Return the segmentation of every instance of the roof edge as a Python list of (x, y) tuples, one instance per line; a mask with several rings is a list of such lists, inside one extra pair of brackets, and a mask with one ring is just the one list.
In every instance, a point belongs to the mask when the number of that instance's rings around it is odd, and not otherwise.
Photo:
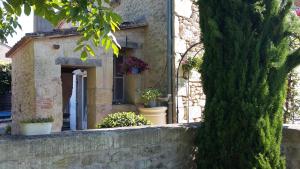
[(22, 46), (25, 42), (28, 42), (28, 40), (40, 38), (47, 37), (56, 36), (60, 37), (69, 36), (73, 36), (80, 35), (80, 34), (77, 30), (77, 28), (71, 28), (69, 29), (53, 29), (52, 31), (36, 32), (30, 33), (26, 33), (24, 37), (23, 37), (11, 48), (10, 49), (6, 54), (6, 55), (7, 58), (11, 58), (13, 53), (18, 50), (18, 48)]
[(28, 42), (33, 38), (29, 37), (23, 36), (25, 37), (21, 38), (21, 40), (20, 40), (11, 48), (10, 49), (5, 55), (6, 58), (12, 58), (11, 54), (12, 55), (16, 51), (18, 51), (16, 50), (24, 44)]
[[(13, 53), (18, 50), (19, 47), (29, 40), (37, 38), (47, 37), (56, 36), (56, 37), (73, 36), (79, 35), (81, 34), (78, 30), (77, 32), (77, 27), (71, 27), (73, 28), (61, 29), (53, 29), (52, 31), (36, 32), (30, 33), (26, 33), (24, 37), (23, 37), (12, 47), (10, 47), (10, 50), (6, 53), (6, 57), (9, 58), (11, 58)], [(120, 30), (132, 29), (137, 28), (149, 26), (147, 22), (143, 20), (144, 21), (134, 22), (124, 22), (119, 26)]]

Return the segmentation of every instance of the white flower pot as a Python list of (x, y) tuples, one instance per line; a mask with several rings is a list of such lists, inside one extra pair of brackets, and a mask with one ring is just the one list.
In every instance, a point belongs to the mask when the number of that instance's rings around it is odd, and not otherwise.
[(52, 123), (53, 122), (49, 122), (45, 123), (21, 123), (20, 127), (20, 131), (22, 135), (40, 135), (49, 134), (51, 133)]

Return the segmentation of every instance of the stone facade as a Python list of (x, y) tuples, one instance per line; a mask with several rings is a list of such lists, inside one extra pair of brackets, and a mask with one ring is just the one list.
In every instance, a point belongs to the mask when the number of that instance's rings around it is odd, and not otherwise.
[[(123, 47), (121, 48), (126, 48), (125, 53), (123, 53), (127, 56), (134, 56), (143, 60), (146, 60), (145, 52), (144, 51), (146, 50), (145, 45), (145, 31), (146, 31), (144, 27), (140, 27), (140, 28), (129, 29), (123, 30), (116, 32), (116, 36), (118, 43)], [(141, 73), (143, 74), (135, 75), (126, 75), (124, 76), (125, 86), (125, 103), (130, 104), (134, 105), (140, 102), (140, 97), (138, 91), (146, 85), (146, 79), (145, 74), (147, 73)], [(131, 48), (126, 45), (130, 43), (132, 43), (137, 44), (137, 48)], [(127, 109), (122, 110), (126, 112)]]
[(36, 101), (35, 97), (34, 74), (34, 42), (28, 42), (26, 48), (22, 48), (14, 53), (14, 57), (12, 59), (12, 126), (17, 132), (19, 129), (18, 121), (35, 116), (36, 113), (35, 108)]
[[(199, 12), (198, 7), (195, 0), (176, 0), (174, 6), (174, 41), (175, 63), (175, 67), (176, 71), (179, 70), (179, 75), (178, 96), (178, 104), (179, 110), (178, 115), (178, 119), (180, 123), (185, 122), (193, 122), (201, 120), (201, 113), (204, 109), (205, 101), (205, 96), (202, 89), (202, 85), (200, 75), (198, 72), (194, 71), (191, 72), (188, 79), (183, 77), (183, 72), (181, 68), (178, 69), (180, 59), (185, 52), (194, 44), (200, 42)], [(201, 45), (196, 45), (195, 47), (190, 49), (185, 58), (194, 57), (194, 56), (198, 57), (203, 54), (203, 50), (201, 50)]]
[[(142, 87), (154, 87), (162, 89), (166, 89), (167, 82), (166, 84), (167, 77), (166, 79), (167, 71), (166, 73), (167, 45), (167, 0), (142, 0), (122, 0), (119, 6), (117, 6), (114, 10), (122, 16), (124, 22), (129, 21), (133, 21), (146, 19), (147, 25), (144, 31), (144, 42), (142, 45), (143, 58), (150, 66), (150, 70), (146, 72), (143, 76), (142, 83), (143, 81)], [(135, 57), (139, 57), (138, 53)]]
[[(52, 131), (55, 132), (61, 131), (63, 114), (62, 115), (63, 108), (61, 71), (62, 67), (75, 67), (79, 65), (64, 65), (56, 64), (56, 59), (61, 57), (70, 58), (80, 58), (80, 53), (74, 51), (79, 36), (61, 36), (57, 35), (51, 38), (42, 36), (37, 38), (28, 37), (24, 37), (22, 45), (16, 48), (8, 54), (13, 59), (12, 68), (12, 117), (13, 121), (12, 126), (12, 130), (13, 134), (19, 134), (19, 124), (21, 120), (40, 117), (47, 117), (51, 116), (54, 118), (54, 122)], [(99, 67), (91, 66), (82, 67), (82, 64), (79, 68), (84, 68), (87, 72), (88, 112), (88, 128), (94, 128), (104, 114), (110, 111), (112, 107), (111, 103), (112, 97), (112, 53), (106, 53), (100, 48), (99, 48), (95, 50), (98, 56), (94, 59), (98, 59), (103, 62), (103, 66)], [(53, 48), (53, 45), (60, 45), (59, 49)]]
[[(66, 66), (70, 67), (81, 66), (87, 71), (88, 105), (88, 124), (89, 128), (94, 128), (96, 123), (99, 123), (105, 116), (113, 111), (112, 101), (113, 77), (113, 57), (112, 53), (104, 53), (102, 48), (96, 48), (96, 54), (102, 62), (97, 63), (88, 61), (82, 65), (74, 64), (80, 61), (79, 53), (73, 51), (80, 34), (77, 33), (76, 36), (66, 36), (54, 35), (50, 37), (41, 35), (34, 35), (33, 38), (24, 37), (26, 43), (18, 44), (14, 47), (15, 52), (8, 54), (14, 59), (13, 84), (13, 101), (13, 118), (15, 121), (13, 125), (13, 133), (18, 133), (18, 124), (22, 119), (34, 117), (42, 117), (51, 115), (55, 117), (55, 121), (53, 131), (60, 131), (62, 124), (62, 109), (64, 106), (64, 102), (62, 98), (62, 92), (61, 67)], [(121, 15), (125, 23), (136, 23), (145, 22), (146, 24), (119, 30), (115, 34), (118, 41), (122, 47), (126, 49), (126, 55), (131, 55), (142, 59), (150, 65), (150, 69), (140, 75), (130, 76), (125, 76), (125, 93), (126, 103), (135, 105), (141, 102), (138, 91), (147, 87), (154, 87), (166, 92), (167, 86), (167, 54), (168, 48), (167, 44), (168, 34), (167, 26), (168, 20), (168, 5), (166, 0), (157, 0), (153, 1), (149, 0), (142, 1), (138, 0), (122, 0), (114, 5), (114, 11)], [(200, 41), (200, 37), (198, 9), (194, 0), (174, 0), (173, 23), (174, 32), (173, 39), (174, 48), (173, 83), (175, 83), (175, 76), (178, 65), (178, 61), (182, 55), (190, 45)], [(185, 80), (180, 76), (181, 85), (179, 91), (187, 90), (186, 94), (178, 93), (180, 104), (180, 122), (195, 121), (199, 121), (204, 104), (204, 96), (201, 88), (200, 75), (196, 74), (190, 80)], [(33, 78), (33, 80), (28, 80), (23, 77), (17, 80), (23, 73), (22, 69), (27, 69), (24, 72), (34, 71), (25, 78)], [(25, 105), (25, 101), (20, 100), (28, 93), (30, 104)], [(61, 28), (70, 28), (71, 24), (67, 24), (60, 23)], [(197, 47), (190, 52), (195, 53), (199, 47)], [(59, 46), (59, 49), (55, 49), (54, 45)], [(190, 112), (188, 118), (186, 112)], [(31, 52), (24, 53), (23, 50)], [(23, 88), (29, 88), (24, 91)]]
[(154, 127), (146, 127), (124, 128), (109, 129), (88, 131), (82, 131), (45, 136), (25, 137), (14, 137), (0, 138), (0, 152), (5, 152), (0, 154), (0, 169), (83, 169), (151, 169), (155, 168), (168, 169), (191, 169), (195, 168), (195, 147), (194, 142), (197, 125), (191, 124), (189, 125), (173, 125)]
[[(167, 27), (167, 1), (163, 0), (157, 0), (153, 1), (149, 0), (142, 1), (138, 0), (122, 0), (114, 10), (121, 15), (124, 21), (131, 21), (143, 19), (147, 20), (147, 26), (144, 31), (144, 36), (143, 51), (142, 55), (145, 61), (150, 64), (150, 70), (141, 77), (141, 88), (148, 87), (157, 87), (163, 90), (167, 90), (167, 38), (168, 34)], [(176, 72), (181, 55), (192, 45), (200, 41), (199, 14), (198, 7), (195, 0), (174, 0), (173, 2), (174, 8), (172, 12), (173, 16), (173, 34), (172, 38), (173, 48), (174, 69), (173, 82), (176, 86)], [(181, 86), (179, 86), (179, 91), (186, 90), (185, 94), (181, 95), (181, 91), (177, 93), (179, 101), (179, 122), (191, 122), (200, 120), (201, 113), (204, 109), (205, 97), (202, 91), (200, 76), (199, 74), (194, 76), (188, 80), (182, 79), (182, 73), (181, 71), (179, 79)], [(200, 50), (201, 45), (198, 45), (189, 52), (189, 58)], [(188, 100), (193, 103), (188, 105), (188, 104)], [(174, 117), (174, 121), (176, 121), (176, 115)], [(203, 51), (198, 54), (201, 55)]]
[(300, 167), (300, 125), (285, 125), (283, 131), (282, 150), (283, 154), (287, 155), (286, 156), (286, 163), (287, 169), (299, 169)]

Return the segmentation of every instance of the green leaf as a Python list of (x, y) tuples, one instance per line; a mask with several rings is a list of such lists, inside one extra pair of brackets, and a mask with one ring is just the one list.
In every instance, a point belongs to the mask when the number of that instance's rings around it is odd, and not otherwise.
[(31, 12), (31, 8), (30, 5), (29, 6), (26, 2), (24, 5), (24, 13), (28, 16), (29, 16)]
[(110, 47), (112, 43), (112, 42), (113, 41), (108, 38), (106, 42), (105, 48), (106, 52)]
[(86, 61), (88, 56), (86, 50), (83, 50), (81, 54), (81, 59), (82, 61)]
[(7, 2), (2, 2), (4, 6), (4, 7), (9, 13), (13, 14), (14, 12), (14, 11), (11, 5), (6, 3)]
[(85, 46), (82, 44), (80, 45), (78, 45), (74, 50), (74, 52), (76, 52), (80, 50), (83, 50), (81, 49)]
[(95, 57), (95, 53), (93, 49), (92, 49), (90, 45), (87, 44), (86, 47), (87, 50), (91, 56)]
[(102, 38), (101, 42), (102, 46), (105, 46), (106, 45), (107, 37), (103, 37), (105, 38)]
[(16, 6), (15, 8), (15, 12), (17, 16), (20, 16), (22, 12), (21, 6)]
[(101, 36), (101, 31), (99, 30), (97, 30), (96, 33), (97, 36), (95, 37), (100, 38)]
[(116, 27), (115, 26), (112, 22), (110, 23), (112, 31), (115, 32), (116, 31)]
[(118, 56), (119, 52), (119, 50), (118, 46), (114, 43), (112, 43), (112, 46), (111, 44), (113, 51), (114, 55)]

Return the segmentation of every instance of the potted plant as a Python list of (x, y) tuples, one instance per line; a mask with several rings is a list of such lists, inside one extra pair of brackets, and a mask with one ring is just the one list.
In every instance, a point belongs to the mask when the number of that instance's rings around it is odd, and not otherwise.
[(52, 117), (47, 117), (49, 118), (45, 118), (29, 119), (21, 121), (20, 127), (20, 131), (22, 135), (37, 135), (50, 134), (51, 132), (52, 125), (53, 121), (54, 121)]
[(141, 95), (142, 101), (143, 99), (144, 106), (139, 106), (138, 109), (139, 113), (141, 114), (148, 120), (153, 124), (159, 125), (162, 124), (166, 124), (166, 113), (167, 107), (162, 107), (164, 106), (157, 107), (156, 101), (159, 96), (161, 96), (162, 93), (157, 89), (153, 88), (147, 88), (142, 91)]
[(144, 106), (147, 107), (155, 107), (157, 106), (156, 99), (160, 96), (161, 96), (162, 93), (157, 89), (153, 88), (147, 88), (143, 90), (141, 94), (141, 97), (144, 103)]
[(123, 66), (124, 66), (125, 72), (127, 74), (139, 74), (149, 69), (149, 65), (142, 60), (138, 58), (133, 56), (130, 56), (125, 59), (125, 62)]

